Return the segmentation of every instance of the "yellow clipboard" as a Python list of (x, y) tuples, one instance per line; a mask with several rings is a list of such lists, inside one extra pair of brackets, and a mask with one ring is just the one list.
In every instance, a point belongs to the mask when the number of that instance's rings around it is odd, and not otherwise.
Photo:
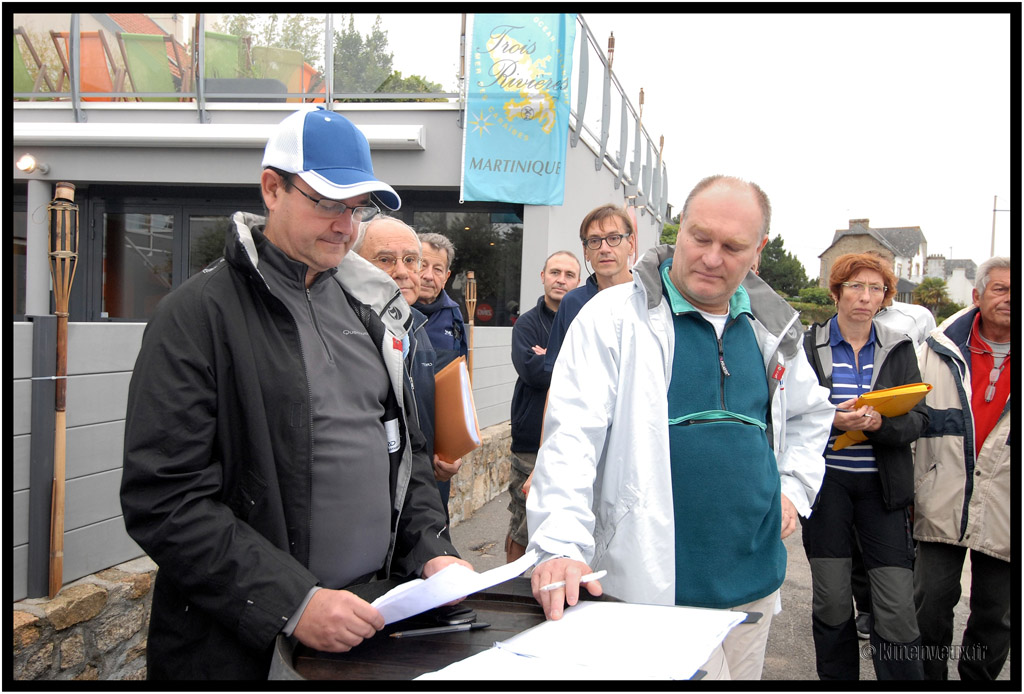
[[(883, 416), (890, 417), (900, 416), (907, 413), (923, 399), (932, 388), (931, 384), (921, 383), (916, 383), (873, 391), (866, 393), (858, 398), (855, 404), (855, 408), (870, 405)], [(851, 445), (867, 440), (866, 434), (862, 431), (845, 432), (837, 437), (832, 447), (835, 452)]]
[(472, 389), (465, 358), (460, 356), (435, 374), (435, 428), (434, 451), (442, 461), (451, 463), (479, 447), (481, 443), (477, 416)]

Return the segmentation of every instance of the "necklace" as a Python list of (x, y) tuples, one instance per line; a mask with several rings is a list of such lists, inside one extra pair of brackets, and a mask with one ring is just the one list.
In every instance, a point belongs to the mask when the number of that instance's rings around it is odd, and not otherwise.
[[(1000, 377), (1002, 372), (1010, 358), (1011, 353), (1008, 349), (1000, 365), (991, 369), (989, 376), (990, 382), (985, 392), (984, 398), (986, 403), (990, 402), (994, 399), (996, 392), (996, 385)], [(975, 328), (968, 346), (972, 354), (989, 355), (995, 359), (995, 353), (989, 349), (975, 347), (973, 343), (976, 341), (980, 344), (987, 345)]]

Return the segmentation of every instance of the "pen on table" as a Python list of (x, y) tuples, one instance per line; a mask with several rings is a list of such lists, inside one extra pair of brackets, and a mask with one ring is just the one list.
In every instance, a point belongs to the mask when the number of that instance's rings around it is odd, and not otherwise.
[(401, 631), (390, 634), (391, 638), (400, 638), (425, 635), (430, 635), (450, 633), (482, 629), (487, 628), (491, 625), (487, 623), (475, 623), (470, 623), (409, 630)]
[[(606, 576), (607, 572), (606, 570), (601, 570), (599, 571), (581, 576), (580, 583), (586, 583), (592, 581), (598, 580)], [(544, 586), (539, 589), (542, 591), (550, 591), (559, 588), (564, 587), (566, 583), (565, 581), (558, 581)]]

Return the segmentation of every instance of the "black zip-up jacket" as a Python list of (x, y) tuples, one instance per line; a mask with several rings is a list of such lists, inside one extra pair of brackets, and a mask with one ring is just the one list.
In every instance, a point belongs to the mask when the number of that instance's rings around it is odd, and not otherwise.
[(513, 326), (511, 351), (512, 361), (518, 375), (511, 404), (511, 450), (517, 452), (536, 453), (540, 447), (544, 409), (552, 373), (544, 369), (545, 355), (533, 353), (533, 345), (546, 347), (556, 312), (548, 308), (542, 295), (534, 308), (523, 313)]
[[(121, 500), (127, 531), (160, 567), (154, 591), (147, 651), (150, 679), (266, 679), (274, 639), (318, 579), (308, 570), (312, 431), (309, 395), (298, 330), (287, 308), (272, 294), (257, 270), (260, 233), (252, 230), (263, 218), (236, 212), (223, 258), (189, 280), (161, 301), (145, 333), (128, 393)], [(381, 354), (392, 384), (390, 399), (400, 421), (401, 444), (391, 458), (392, 529), (386, 564), (379, 577), (402, 578), (417, 576), (424, 563), (435, 556), (457, 553), (449, 541), (439, 536), (445, 520), (418, 428), (406, 425), (405, 411), (412, 411), (412, 393), (400, 386), (405, 409), (398, 407), (395, 390), (403, 377), (400, 342), (396, 356)], [(398, 310), (382, 292), (391, 279), (351, 253), (331, 280), (339, 282), (376, 345), (391, 348), (394, 337), (383, 321), (408, 323), (408, 309)], [(359, 532), (359, 528), (339, 528), (337, 532)]]
[[(868, 441), (872, 446), (880, 477), (884, 502), (889, 510), (905, 508), (914, 502), (914, 465), (911, 444), (919, 438), (928, 426), (929, 416), (923, 400), (906, 414), (898, 417), (882, 417), (882, 427), (876, 431), (864, 431)], [(877, 340), (871, 389), (875, 390), (922, 382), (913, 340), (908, 335), (895, 332), (876, 322), (874, 326)], [(820, 384), (832, 391), (832, 362), (829, 341), (829, 321), (812, 325), (805, 334), (805, 353), (816, 373)], [(841, 433), (833, 426), (830, 437)]]

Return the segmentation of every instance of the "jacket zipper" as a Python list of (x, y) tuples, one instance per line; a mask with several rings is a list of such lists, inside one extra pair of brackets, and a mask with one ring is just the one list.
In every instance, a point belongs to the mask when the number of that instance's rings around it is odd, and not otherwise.
[(316, 312), (314, 309), (309, 288), (305, 288), (305, 293), (307, 301), (307, 307), (313, 324), (317, 334), (320, 339), (328, 358), (329, 362), (333, 364), (333, 358), (322, 332), (317, 316)]
[(722, 339), (717, 337), (718, 355), (721, 373), (720, 378), (720, 392), (721, 410), (727, 410), (725, 399), (725, 380), (730, 374), (726, 366), (724, 358), (724, 349)]

